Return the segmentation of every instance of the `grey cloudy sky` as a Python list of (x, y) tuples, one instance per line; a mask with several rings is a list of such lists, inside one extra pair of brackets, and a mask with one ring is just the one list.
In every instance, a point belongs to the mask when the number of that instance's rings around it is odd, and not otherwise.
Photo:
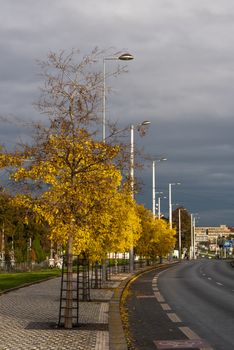
[[(39, 95), (38, 88), (40, 84), (36, 59), (44, 59), (49, 51), (69, 50), (73, 48), (79, 48), (83, 54), (88, 54), (96, 45), (101, 49), (113, 48), (114, 51), (128, 51), (134, 55), (135, 59), (129, 63), (129, 73), (110, 82), (114, 93), (107, 99), (107, 117), (113, 120), (118, 119), (122, 124), (139, 122), (146, 119), (152, 121), (147, 135), (142, 139), (135, 138), (137, 143), (144, 146), (146, 153), (166, 155), (168, 161), (157, 165), (157, 189), (168, 196), (168, 183), (180, 181), (182, 186), (173, 187), (172, 196), (173, 203), (179, 203), (194, 213), (199, 213), (198, 225), (234, 225), (234, 185), (233, 181), (234, 167), (234, 140), (233, 136), (234, 114), (234, 2), (230, 0), (122, 0), (115, 1), (107, 0), (0, 0), (0, 45), (1, 49), (0, 80), (0, 115), (7, 116), (14, 115), (25, 120), (36, 119), (37, 115), (31, 104)], [(23, 129), (1, 123), (0, 137), (3, 144), (14, 143), (20, 137), (25, 137)], [(151, 208), (152, 171), (150, 162), (141, 175), (144, 182), (143, 194), (137, 198)], [(168, 213), (168, 200), (162, 200), (162, 212)], [(107, 69), (111, 70), (117, 62), (109, 61)]]

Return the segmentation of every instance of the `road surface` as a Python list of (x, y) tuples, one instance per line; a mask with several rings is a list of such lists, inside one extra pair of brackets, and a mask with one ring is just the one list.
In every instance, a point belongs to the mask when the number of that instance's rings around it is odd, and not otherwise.
[(201, 349), (234, 350), (234, 270), (228, 262), (223, 260), (215, 260), (201, 259), (194, 261), (185, 261), (167, 269), (155, 270), (142, 275), (130, 285), (125, 304), (128, 316), (129, 349), (145, 350), (168, 349)]

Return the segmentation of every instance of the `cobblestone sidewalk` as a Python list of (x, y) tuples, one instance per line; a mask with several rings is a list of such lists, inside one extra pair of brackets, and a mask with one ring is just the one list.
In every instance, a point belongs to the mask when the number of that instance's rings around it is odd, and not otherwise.
[(53, 279), (9, 292), (0, 296), (0, 350), (93, 350), (109, 350), (109, 337), (108, 322), (109, 302), (113, 295), (113, 288), (117, 287), (123, 279), (128, 278), (127, 274), (121, 274), (114, 276), (114, 280), (104, 289), (91, 289), (91, 302), (80, 302), (79, 307), (79, 319), (80, 327), (68, 330), (57, 328), (59, 306), (60, 278)]

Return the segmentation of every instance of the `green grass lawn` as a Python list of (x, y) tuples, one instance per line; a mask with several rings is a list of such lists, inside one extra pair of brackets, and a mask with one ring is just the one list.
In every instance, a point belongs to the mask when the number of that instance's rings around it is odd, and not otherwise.
[(56, 277), (61, 275), (61, 270), (55, 269), (51, 270), (47, 270), (34, 272), (4, 273), (0, 273), (0, 292), (1, 292), (8, 289), (21, 286), (28, 283), (38, 282), (51, 277)]

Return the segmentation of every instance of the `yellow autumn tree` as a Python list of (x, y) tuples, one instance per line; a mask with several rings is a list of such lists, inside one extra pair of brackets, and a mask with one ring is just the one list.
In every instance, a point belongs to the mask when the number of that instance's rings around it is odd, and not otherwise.
[(152, 247), (151, 243), (155, 242), (156, 244), (158, 241), (157, 236), (157, 232), (154, 231), (154, 221), (153, 216), (151, 211), (147, 209), (142, 205), (138, 205), (137, 207), (138, 213), (139, 216), (142, 229), (141, 234), (136, 246), (136, 254), (142, 256), (140, 257), (145, 257), (149, 258), (151, 255), (151, 251)]
[[(119, 251), (123, 252), (129, 250), (131, 246), (135, 245), (140, 236), (141, 229), (140, 220), (136, 208), (136, 204), (127, 191), (123, 190), (119, 190), (116, 194), (105, 201), (106, 205), (105, 209), (102, 212), (94, 210), (93, 212), (92, 219), (84, 228), (90, 237), (88, 250), (90, 259), (93, 261), (100, 261), (106, 258), (107, 253)], [(80, 244), (75, 238), (74, 245), (75, 246)]]
[[(94, 215), (99, 215), (106, 210), (108, 202), (117, 194), (121, 179), (121, 175), (112, 162), (118, 151), (118, 147), (113, 147), (93, 140), (85, 130), (77, 130), (74, 138), (63, 135), (54, 135), (50, 136), (45, 144), (42, 157), (42, 148), (39, 159), (34, 155), (30, 162), (25, 166), (19, 167), (11, 177), (16, 181), (33, 181), (37, 183), (41, 183), (44, 188), (40, 195), (34, 196), (18, 195), (15, 200), (19, 204), (32, 208), (33, 211), (47, 221), (51, 228), (51, 238), (61, 243), (68, 244), (68, 253), (74, 253), (89, 252), (90, 240), (93, 241), (92, 232), (96, 232), (95, 225)], [(76, 243), (73, 247), (73, 243), (74, 237)], [(103, 225), (105, 228), (105, 221)]]
[(169, 223), (162, 219), (155, 219), (156, 228), (158, 237), (158, 243), (156, 247), (155, 246), (155, 251), (156, 255), (160, 257), (167, 256), (174, 249), (176, 240), (175, 236), (176, 234), (176, 230), (172, 228), (171, 230)]
[(84, 129), (73, 129), (73, 134), (66, 135), (64, 132), (59, 135), (50, 135), (46, 141), (40, 145), (40, 151), (38, 155), (32, 147), (32, 154), (27, 150), (30, 161), (25, 162), (27, 166), (19, 167), (11, 177), (16, 181), (24, 181), (34, 182), (42, 185), (42, 192), (36, 196), (22, 195), (18, 195), (15, 200), (19, 205), (30, 207), (39, 216), (47, 221), (51, 230), (51, 238), (67, 246), (67, 306), (65, 310), (65, 328), (72, 328), (71, 306), (72, 302), (72, 254), (86, 253), (90, 253), (90, 247), (96, 239), (91, 235), (95, 233), (93, 218), (94, 213), (101, 217), (102, 213), (105, 209), (109, 200), (117, 194), (121, 179), (121, 175), (119, 171), (113, 163), (114, 158), (118, 152), (118, 147), (113, 147), (98, 141), (94, 141)]
[[(47, 221), (51, 230), (51, 238), (67, 246), (68, 262), (67, 294), (65, 316), (65, 328), (72, 328), (72, 308), (69, 300), (72, 299), (72, 253), (78, 254), (83, 252), (97, 258), (113, 247), (127, 247), (136, 239), (138, 230), (137, 218), (129, 200), (124, 201), (119, 192), (121, 181), (121, 168), (126, 158), (123, 146), (121, 154), (119, 146), (111, 146), (104, 142), (99, 142), (100, 123), (102, 116), (100, 105), (103, 100), (103, 70), (96, 71), (92, 66), (105, 56), (105, 52), (94, 49), (90, 55), (86, 55), (79, 61), (79, 51), (72, 51), (69, 55), (65, 52), (55, 53), (49, 53), (47, 60), (40, 63), (42, 70), (42, 75), (45, 79), (44, 85), (41, 89), (41, 95), (36, 106), (40, 113), (46, 117), (46, 123), (42, 122), (35, 126), (32, 142), (28, 145), (22, 145), (22, 150), (19, 158), (22, 163), (11, 176), (14, 180), (28, 185), (26, 193), (16, 196), (15, 201), (20, 205), (31, 208), (37, 216)], [(118, 68), (112, 75), (118, 75), (123, 69)], [(124, 218), (125, 225), (118, 222)], [(118, 196), (123, 203), (119, 204), (117, 200)], [(126, 208), (128, 213), (123, 214)]]
[(174, 237), (176, 233), (174, 229), (170, 229), (169, 225), (163, 220), (161, 219), (154, 218), (152, 212), (144, 207), (143, 205), (138, 205), (138, 211), (141, 222), (142, 230), (140, 238), (137, 243), (136, 249), (136, 253), (144, 257), (148, 258), (152, 258), (161, 257), (167, 255), (173, 248), (175, 243), (175, 239)]

